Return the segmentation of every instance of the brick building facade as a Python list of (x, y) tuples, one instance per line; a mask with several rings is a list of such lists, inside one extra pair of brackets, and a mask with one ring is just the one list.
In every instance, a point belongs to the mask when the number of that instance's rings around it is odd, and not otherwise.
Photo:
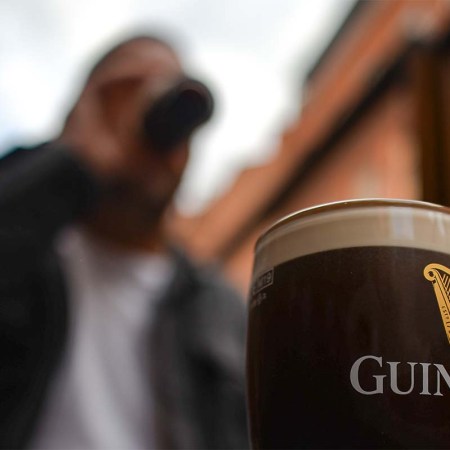
[(226, 276), (245, 294), (249, 286), (255, 241), (262, 231), (279, 218), (296, 210), (317, 204), (345, 199), (370, 197), (420, 199), (450, 205), (450, 3), (446, 0), (389, 0), (361, 1), (356, 2), (351, 12), (310, 71), (304, 88), (306, 100), (295, 122), (283, 133), (282, 142), (274, 158), (265, 165), (248, 169), (242, 172), (231, 189), (197, 217), (176, 217), (171, 223), (171, 232), (197, 259), (221, 264)]

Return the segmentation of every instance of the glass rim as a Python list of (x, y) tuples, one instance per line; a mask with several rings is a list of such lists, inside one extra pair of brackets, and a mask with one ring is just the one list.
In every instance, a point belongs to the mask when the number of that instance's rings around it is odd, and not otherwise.
[(400, 199), (376, 198), (370, 198), (366, 199), (351, 199), (319, 204), (296, 211), (286, 215), (277, 220), (264, 231), (260, 235), (255, 244), (256, 250), (264, 240), (275, 231), (289, 223), (301, 219), (324, 213), (361, 208), (374, 207), (403, 207), (421, 209), (450, 215), (450, 208), (445, 206), (420, 200)]

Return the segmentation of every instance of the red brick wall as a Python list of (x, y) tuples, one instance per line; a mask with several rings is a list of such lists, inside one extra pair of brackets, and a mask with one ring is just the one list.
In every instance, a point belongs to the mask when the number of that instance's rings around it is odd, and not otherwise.
[[(418, 172), (418, 150), (414, 132), (412, 116), (413, 110), (410, 106), (410, 93), (407, 87), (394, 86), (379, 99), (371, 110), (356, 123), (305, 182), (292, 192), (288, 199), (272, 216), (264, 221), (229, 258), (225, 266), (227, 276), (244, 292), (247, 292), (251, 273), (254, 245), (259, 234), (272, 222), (296, 210), (323, 203), (355, 198), (396, 198), (419, 199), (421, 194), (420, 178)], [(265, 189), (262, 182), (261, 189)]]
[[(245, 170), (228, 193), (197, 218), (174, 221), (173, 232), (194, 256), (205, 261), (222, 260), (225, 275), (245, 294), (248, 289), (253, 261), (253, 248), (258, 235), (276, 219), (295, 210), (321, 203), (352, 198), (382, 197), (401, 198), (421, 198), (423, 145), (418, 138), (417, 115), (417, 102), (413, 73), (401, 83), (396, 82), (381, 92), (380, 96), (350, 127), (344, 136), (338, 140), (322, 162), (299, 187), (294, 189), (272, 215), (261, 220), (231, 252), (224, 252), (247, 225), (257, 218), (273, 196), (302, 162), (331, 132), (336, 123), (358, 103), (384, 69), (395, 61), (410, 44), (411, 37), (416, 33), (433, 41), (450, 29), (450, 3), (446, 0), (379, 0), (368, 3), (342, 33), (309, 81), (306, 91), (306, 101), (297, 120), (284, 132), (279, 152), (264, 166)], [(443, 69), (443, 77), (449, 73), (448, 60)], [(443, 93), (448, 96), (449, 84), (444, 82)], [(448, 111), (448, 102), (442, 107)], [(406, 69), (415, 70), (412, 65)]]

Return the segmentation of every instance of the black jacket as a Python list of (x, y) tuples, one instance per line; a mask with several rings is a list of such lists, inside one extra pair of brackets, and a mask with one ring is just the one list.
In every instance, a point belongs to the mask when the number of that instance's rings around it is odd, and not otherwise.
[[(54, 374), (65, 348), (68, 331), (68, 308), (65, 280), (57, 257), (52, 248), (54, 237), (64, 226), (77, 220), (95, 206), (100, 190), (95, 180), (70, 153), (52, 144), (41, 149), (16, 151), (0, 161), (0, 448), (24, 448), (32, 434)], [(162, 448), (244, 448), (248, 446), (244, 400), (243, 363), (245, 322), (243, 305), (239, 297), (214, 274), (199, 270), (181, 252), (175, 252), (176, 272), (174, 280), (161, 301), (149, 341), (149, 356), (153, 362), (153, 393), (155, 397), (158, 439)]]

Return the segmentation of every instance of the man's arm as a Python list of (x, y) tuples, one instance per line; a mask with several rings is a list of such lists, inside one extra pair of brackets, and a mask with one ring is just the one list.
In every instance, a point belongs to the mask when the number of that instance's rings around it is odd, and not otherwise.
[(129, 159), (116, 130), (108, 120), (107, 113), (99, 89), (94, 86), (86, 86), (65, 122), (62, 132), (55, 142), (34, 150), (22, 150), (22, 155), (8, 157), (4, 162), (0, 161), (0, 259), (1, 271), (8, 264), (25, 259), (48, 246), (55, 235), (64, 225), (79, 218), (95, 203), (100, 191), (100, 186), (108, 186), (116, 180), (130, 176)]
[(99, 194), (100, 189), (97, 181), (71, 151), (59, 144), (48, 144), (34, 150), (21, 150), (22, 154), (15, 157), (8, 156), (3, 163), (0, 159), (0, 261), (4, 264), (22, 263), (22, 259), (42, 250), (48, 246), (57, 232), (65, 225), (86, 213), (95, 202)]

